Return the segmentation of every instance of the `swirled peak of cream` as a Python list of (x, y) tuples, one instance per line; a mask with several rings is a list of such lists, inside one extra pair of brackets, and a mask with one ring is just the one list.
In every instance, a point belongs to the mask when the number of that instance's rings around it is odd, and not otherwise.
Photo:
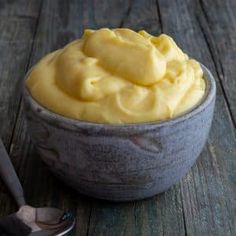
[(103, 28), (98, 30), (86, 30), (81, 38), (70, 43), (64, 47), (45, 56), (31, 70), (26, 81), (26, 85), (33, 98), (44, 107), (51, 111), (67, 117), (90, 122), (119, 124), (120, 123), (138, 123), (165, 120), (186, 112), (200, 102), (205, 92), (205, 84), (202, 70), (198, 62), (188, 57), (176, 44), (172, 38), (164, 34), (156, 37), (149, 34), (145, 31), (136, 32), (125, 28), (111, 29)]

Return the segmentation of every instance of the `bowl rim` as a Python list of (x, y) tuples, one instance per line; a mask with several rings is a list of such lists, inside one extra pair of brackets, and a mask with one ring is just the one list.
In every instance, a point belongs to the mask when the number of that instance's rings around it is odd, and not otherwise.
[(31, 110), (37, 113), (38, 117), (46, 121), (51, 123), (51, 122), (56, 120), (57, 125), (60, 124), (59, 126), (68, 129), (73, 129), (74, 131), (75, 127), (80, 128), (99, 128), (126, 129), (143, 129), (144, 127), (148, 128), (168, 126), (176, 124), (188, 119), (194, 116), (204, 110), (205, 110), (215, 97), (216, 91), (216, 85), (215, 80), (212, 74), (207, 67), (200, 63), (203, 70), (203, 77), (206, 83), (206, 91), (203, 97), (199, 103), (187, 111), (173, 118), (168, 119), (161, 121), (156, 121), (137, 123), (112, 124), (108, 123), (98, 123), (80, 120), (75, 119), (64, 116), (53, 112), (49, 110), (42, 105), (37, 102), (31, 95), (29, 91), (25, 85), (25, 81), (33, 67), (28, 71), (23, 80), (22, 87), (23, 93), (23, 97), (26, 103), (30, 105)]

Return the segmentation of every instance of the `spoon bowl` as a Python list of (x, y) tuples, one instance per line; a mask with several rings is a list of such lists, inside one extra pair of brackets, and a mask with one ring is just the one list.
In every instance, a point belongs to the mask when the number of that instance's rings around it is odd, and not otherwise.
[[(40, 231), (44, 231), (48, 233), (50, 235), (64, 235), (65, 233), (70, 231), (73, 227), (75, 223), (75, 222), (74, 218), (72, 214), (68, 212), (65, 212), (57, 208), (52, 208), (46, 207), (40, 208), (36, 208), (26, 205), (25, 205), (21, 207), (20, 208), (16, 214), (17, 217), (26, 225), (31, 228), (32, 233)], [(61, 233), (63, 232), (64, 234)]]
[(24, 236), (28, 235), (35, 236), (54, 236), (52, 235), (59, 236), (65, 235), (68, 232), (74, 227), (75, 223), (75, 219), (71, 212), (66, 212), (62, 210), (55, 208), (43, 207), (45, 208), (35, 208), (26, 204), (22, 187), (20, 182), (1, 139), (0, 140), (0, 174), (6, 185), (12, 194), (18, 204), (19, 210), (15, 213), (0, 220), (0, 236), (3, 231), (4, 235), (19, 236), (19, 235)]

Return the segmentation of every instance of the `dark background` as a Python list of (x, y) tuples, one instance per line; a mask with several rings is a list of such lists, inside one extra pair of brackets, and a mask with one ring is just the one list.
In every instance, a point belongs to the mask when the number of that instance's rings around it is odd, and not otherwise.
[[(7, 148), (25, 190), (28, 202), (35, 206), (43, 205), (74, 209), (78, 219), (77, 228), (69, 235), (145, 235), (226, 235), (235, 235), (236, 221), (236, 171), (236, 62), (236, 0), (162, 0), (106, 1), (92, 0), (88, 1), (50, 0), (0, 0), (0, 133)], [(95, 200), (77, 194), (52, 176), (39, 158), (27, 134), (22, 113), (21, 91), (20, 84), (26, 72), (37, 60), (50, 51), (60, 48), (70, 41), (81, 36), (85, 28), (99, 28), (102, 27), (127, 27), (137, 30), (144, 29), (153, 34), (157, 35), (164, 32), (172, 36), (184, 51), (204, 64), (212, 71), (217, 83), (217, 97), (214, 121), (206, 147), (197, 162), (185, 178), (165, 193), (143, 201), (126, 203), (112, 203)], [(0, 217), (17, 210), (14, 202), (4, 186), (0, 182)]]

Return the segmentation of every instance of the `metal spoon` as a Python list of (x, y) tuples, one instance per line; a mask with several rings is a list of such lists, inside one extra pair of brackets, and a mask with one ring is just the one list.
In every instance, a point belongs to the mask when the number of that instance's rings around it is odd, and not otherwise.
[(56, 236), (60, 236), (64, 235), (72, 229), (75, 223), (75, 219), (70, 212), (65, 212), (56, 208), (35, 208), (30, 206), (26, 204), (23, 191), (21, 184), (8, 155), (4, 146), (0, 138), (0, 175), (4, 181), (18, 205), (19, 209), (17, 212), (9, 216), (0, 219), (0, 235), (23, 236), (29, 235), (32, 236), (50, 236), (54, 235)]

